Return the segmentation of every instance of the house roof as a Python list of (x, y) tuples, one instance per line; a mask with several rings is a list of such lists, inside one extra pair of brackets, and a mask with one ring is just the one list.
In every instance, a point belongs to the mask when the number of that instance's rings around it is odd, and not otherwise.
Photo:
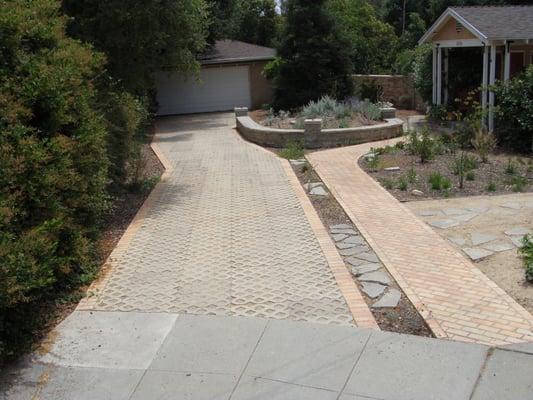
[(271, 60), (275, 58), (276, 54), (276, 50), (272, 48), (257, 45), (233, 40), (219, 40), (205, 53), (199, 57), (199, 60), (202, 65), (215, 64), (221, 64), (239, 62), (246, 62), (266, 60)]
[(523, 6), (481, 6), (449, 7), (433, 25), (420, 40), (419, 43), (428, 42), (436, 31), (451, 17), (455, 19), (482, 41), (501, 40), (516, 40), (533, 39), (533, 5)]

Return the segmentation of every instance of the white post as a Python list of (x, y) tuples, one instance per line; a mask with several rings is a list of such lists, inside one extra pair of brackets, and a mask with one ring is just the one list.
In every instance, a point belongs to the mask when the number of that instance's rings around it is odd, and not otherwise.
[(440, 105), (441, 103), (442, 105), (442, 50), (439, 45), (437, 48), (437, 100), (436, 104)]
[[(496, 62), (496, 46), (493, 42), (491, 45), (490, 63), (489, 82), (490, 86), (495, 84)], [(495, 95), (493, 91), (489, 89), (489, 115), (488, 128), (491, 133), (494, 129), (494, 110), (493, 110), (495, 102)]]
[(482, 92), (481, 97), (482, 109), (484, 114), (483, 119), (483, 123), (486, 127), (486, 117), (485, 113), (487, 108), (487, 92), (488, 80), (489, 58), (489, 47), (485, 45), (483, 48), (483, 60), (482, 83)]
[(435, 44), (433, 47), (433, 64), (432, 62), (433, 68), (432, 76), (433, 78), (433, 87), (432, 85), (433, 92), (432, 104), (437, 104), (437, 48)]
[(446, 105), (448, 104), (449, 96), (448, 90), (449, 80), (449, 49), (445, 47), (444, 62), (444, 104)]
[(510, 48), (511, 44), (510, 42), (506, 42), (504, 48), (504, 81), (508, 81), (510, 78)]

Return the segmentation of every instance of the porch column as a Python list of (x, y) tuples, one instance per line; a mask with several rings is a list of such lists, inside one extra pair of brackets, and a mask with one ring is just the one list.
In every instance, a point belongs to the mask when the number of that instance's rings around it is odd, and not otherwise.
[(444, 51), (444, 100), (444, 104), (446, 105), (448, 104), (449, 96), (448, 90), (449, 80), (449, 48), (445, 48)]
[(433, 44), (433, 53), (432, 64), (433, 68), (432, 73), (433, 83), (432, 87), (433, 91), (432, 103), (437, 105), (437, 46)]
[(442, 50), (440, 46), (437, 46), (437, 72), (436, 70), (437, 76), (437, 100), (436, 104), (441, 105), (442, 103)]
[(508, 81), (510, 78), (510, 49), (511, 43), (506, 41), (504, 48), (504, 63), (503, 61), (504, 67), (504, 81)]
[[(490, 49), (490, 62), (489, 81), (489, 85), (495, 85), (496, 65), (496, 45), (492, 42)], [(489, 108), (488, 127), (489, 131), (493, 133), (494, 127), (494, 113), (495, 95), (493, 91), (489, 89)]]
[(482, 88), (481, 101), (483, 113), (483, 125), (487, 126), (486, 125), (486, 117), (485, 113), (487, 108), (487, 94), (489, 62), (489, 47), (485, 45), (483, 48), (483, 59), (482, 82)]

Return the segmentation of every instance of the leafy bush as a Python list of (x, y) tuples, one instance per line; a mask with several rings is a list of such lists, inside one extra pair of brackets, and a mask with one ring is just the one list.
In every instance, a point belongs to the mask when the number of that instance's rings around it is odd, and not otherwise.
[(349, 105), (342, 103), (338, 102), (334, 99), (328, 96), (324, 96), (316, 101), (312, 101), (302, 108), (302, 115), (306, 118), (323, 118), (332, 117), (337, 119), (341, 119), (346, 118), (351, 116), (352, 111)]
[(357, 102), (352, 105), (354, 111), (362, 116), (367, 119), (372, 121), (376, 121), (381, 120), (382, 114), (380, 108), (375, 104), (365, 101)]
[(464, 182), (465, 178), (470, 171), (477, 168), (478, 164), (476, 159), (468, 155), (466, 152), (462, 151), (460, 154), (453, 159), (452, 167), (453, 173), (459, 177), (459, 188), (462, 189), (464, 188)]
[(533, 282), (533, 235), (525, 235), (522, 242), (522, 246), (519, 250), (523, 260), (525, 269), (526, 278), (529, 282)]
[(499, 142), (519, 151), (525, 152), (533, 150), (533, 65), (530, 65), (524, 73), (506, 82), (499, 81), (494, 89), (498, 104), (496, 111), (495, 129)]
[(433, 73), (432, 66), (432, 44), (426, 44), (419, 46), (415, 49), (413, 65), (413, 72), (416, 89), (426, 103), (431, 103), (433, 89), (432, 84), (433, 82), (432, 77)]
[(509, 175), (513, 175), (517, 173), (518, 172), (518, 168), (515, 162), (510, 158), (509, 157), (508, 162), (504, 170), (505, 173)]
[(360, 98), (366, 101), (367, 100), (372, 103), (376, 103), (383, 100), (383, 87), (378, 84), (377, 82), (372, 80), (368, 82), (364, 80), (360, 85), (358, 92)]
[(406, 191), (408, 187), (408, 182), (406, 178), (404, 177), (400, 177), (398, 180), (398, 186), (397, 186), (399, 190)]
[(466, 174), (466, 180), (469, 181), (474, 181), (475, 179), (475, 173), (472, 171), (468, 171)]
[(451, 188), (451, 184), (450, 180), (439, 173), (438, 172), (435, 172), (431, 173), (428, 179), (428, 183), (429, 183), (432, 190), (447, 190)]
[(420, 162), (425, 163), (432, 159), (436, 153), (435, 148), (435, 141), (431, 138), (427, 129), (424, 129), (420, 136), (416, 131), (412, 131), (408, 133), (407, 149), (411, 154), (416, 155), (420, 157)]
[(528, 181), (527, 178), (519, 175), (513, 175), (510, 181), (514, 192), (522, 192), (527, 184)]
[(428, 112), (428, 116), (429, 120), (436, 122), (440, 122), (448, 120), (447, 119), (447, 110), (446, 106), (442, 105), (431, 105), (429, 108)]
[(493, 182), (489, 182), (486, 188), (487, 191), (490, 192), (495, 192), (497, 189), (496, 184)]
[(65, 36), (65, 19), (60, 14), (59, 3), (53, 0), (10, 0), (2, 2), (0, 9), (0, 31), (2, 35), (0, 55), (0, 180), (0, 358), (11, 356), (27, 335), (32, 333), (32, 327), (18, 325), (22, 321), (28, 325), (32, 317), (24, 313), (33, 309), (35, 305), (61, 291), (86, 282), (94, 270), (94, 250), (93, 239), (101, 216), (106, 207), (107, 160), (106, 151), (106, 126), (96, 106), (96, 95), (93, 82), (102, 73), (103, 57), (86, 46)]
[(388, 190), (392, 190), (394, 187), (394, 180), (390, 178), (385, 178), (381, 179), (381, 182), (384, 188), (385, 188)]
[(493, 151), (497, 144), (495, 136), (491, 133), (487, 132), (482, 129), (478, 129), (475, 134), (474, 138), (472, 140), (472, 144), (478, 153), (483, 163), (488, 163), (488, 155)]

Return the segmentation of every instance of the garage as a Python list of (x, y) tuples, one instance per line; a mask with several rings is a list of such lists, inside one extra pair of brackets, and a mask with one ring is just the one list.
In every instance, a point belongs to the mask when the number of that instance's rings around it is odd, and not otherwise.
[(158, 116), (223, 111), (231, 110), (235, 107), (245, 106), (251, 108), (257, 108), (272, 101), (272, 83), (261, 74), (265, 65), (275, 57), (275, 50), (269, 48), (236, 41), (224, 40), (218, 42), (206, 53), (199, 58), (201, 67), (198, 76), (186, 76), (179, 73), (168, 71), (161, 71), (156, 74), (156, 82), (158, 109)]

